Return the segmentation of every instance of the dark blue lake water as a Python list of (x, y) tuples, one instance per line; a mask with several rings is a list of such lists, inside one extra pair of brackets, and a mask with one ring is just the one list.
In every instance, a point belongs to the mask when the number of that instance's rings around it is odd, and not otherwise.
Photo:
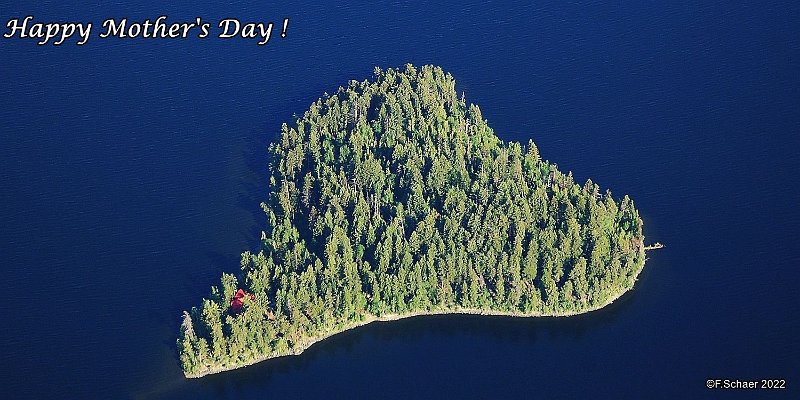
[[(181, 5), (51, 1), (27, 6), (1, 0), (0, 20), (34, 15), (34, 22), (77, 21), (100, 23), (107, 18), (153, 19), (165, 13), (172, 22), (238, 17), (244, 21), (290, 21), (285, 40), (275, 34), (267, 46), (257, 46), (254, 39), (129, 40), (97, 37), (99, 25), (86, 45), (37, 46), (32, 39), (0, 39), (0, 300), (0, 386), (3, 398), (749, 398), (800, 397), (800, 259), (797, 232), (800, 225), (800, 3), (790, 1), (538, 2), (366, 2), (357, 5), (265, 3), (250, 6), (210, 1)], [(265, 198), (265, 148), (294, 113), (302, 113), (313, 100), (352, 79), (369, 79), (374, 68), (407, 64), (439, 64), (452, 73), (468, 100), (479, 105), (501, 139), (537, 142), (542, 155), (582, 180), (590, 178), (619, 195), (630, 193), (644, 218), (647, 241), (663, 241), (668, 247), (652, 253), (634, 290), (604, 310), (573, 318), (538, 319), (462, 316), (426, 317), (367, 326), (315, 345), (304, 354), (198, 380), (183, 379), (174, 345), (182, 310), (197, 304), (224, 271), (236, 271), (240, 251), (257, 247), (262, 221), (258, 203)], [(788, 389), (778, 392), (708, 390), (705, 380), (785, 378)]]

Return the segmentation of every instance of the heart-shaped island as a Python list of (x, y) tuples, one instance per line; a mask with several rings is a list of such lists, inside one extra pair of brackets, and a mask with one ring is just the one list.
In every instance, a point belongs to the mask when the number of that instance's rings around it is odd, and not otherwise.
[(375, 70), (374, 81), (351, 81), (348, 87), (319, 99), (290, 125), (284, 124), (279, 139), (269, 147), (269, 193), (262, 205), (267, 221), (258, 252), (244, 252), (238, 274), (223, 274), (220, 287), (213, 287), (209, 298), (185, 313), (178, 340), (181, 364), (187, 377), (196, 377), (249, 365), (266, 359), (300, 353), (311, 344), (342, 331), (376, 321), (430, 314), (459, 313), (508, 315), (524, 317), (573, 315), (601, 308), (631, 289), (645, 261), (641, 218), (627, 195), (616, 201), (590, 180), (581, 186), (541, 157), (533, 141), (525, 145), (499, 140), (476, 107), (457, 95), (454, 78), (437, 66), (401, 69)]

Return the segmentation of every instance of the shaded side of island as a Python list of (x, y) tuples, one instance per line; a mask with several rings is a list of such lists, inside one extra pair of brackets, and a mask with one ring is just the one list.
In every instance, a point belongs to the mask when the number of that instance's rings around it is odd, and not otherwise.
[(258, 250), (243, 252), (238, 274), (225, 274), (201, 304), (184, 313), (178, 340), (181, 365), (187, 377), (196, 377), (249, 365), (262, 360), (299, 353), (312, 344), (338, 332), (378, 320), (388, 320), (423, 314), (462, 313), (537, 316), (573, 315), (601, 308), (632, 288), (645, 260), (641, 218), (628, 195), (617, 200), (590, 180), (581, 185), (541, 157), (533, 140), (524, 145), (500, 140), (482, 117), (480, 109), (457, 94), (453, 77), (438, 67), (406, 65), (404, 69), (375, 69), (372, 81), (357, 81), (317, 100), (291, 124), (283, 124), (280, 138), (269, 146), (269, 190), (263, 206), (266, 224)]

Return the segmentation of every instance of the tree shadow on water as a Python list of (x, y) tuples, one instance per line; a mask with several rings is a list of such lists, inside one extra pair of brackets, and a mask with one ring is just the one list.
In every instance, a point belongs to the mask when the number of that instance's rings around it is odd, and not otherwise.
[(244, 238), (250, 245), (251, 249), (256, 249), (261, 238), (261, 233), (264, 228), (265, 216), (260, 204), (266, 200), (268, 195), (268, 167), (269, 159), (268, 148), (271, 142), (279, 136), (280, 124), (272, 126), (272, 128), (266, 127), (259, 131), (253, 131), (247, 137), (247, 142), (242, 145), (241, 155), (244, 165), (243, 175), (240, 179), (237, 201), (237, 206), (246, 211), (252, 218), (255, 223), (250, 226), (244, 234)]

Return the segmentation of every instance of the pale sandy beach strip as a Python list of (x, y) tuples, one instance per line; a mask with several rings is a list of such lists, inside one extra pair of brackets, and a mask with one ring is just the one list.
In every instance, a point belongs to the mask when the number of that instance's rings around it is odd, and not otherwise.
[[(500, 316), (529, 318), (534, 317), (565, 317), (583, 314), (601, 309), (609, 305), (633, 288), (627, 289), (609, 298), (601, 304), (589, 307), (583, 310), (557, 313), (526, 313), (510, 311), (499, 311), (487, 309), (457, 308), (424, 311), (398, 314), (387, 314), (379, 317), (371, 315), (360, 321), (355, 322), (344, 327), (313, 338), (309, 338), (295, 346), (290, 352), (283, 354), (270, 354), (237, 364), (223, 367), (212, 368), (196, 374), (185, 375), (189, 378), (196, 378), (249, 366), (269, 359), (287, 356), (298, 355), (313, 345), (337, 334), (375, 322), (383, 322), (428, 315), (439, 315), (454, 314)], [(644, 261), (633, 277), (635, 282), (644, 267)]]

